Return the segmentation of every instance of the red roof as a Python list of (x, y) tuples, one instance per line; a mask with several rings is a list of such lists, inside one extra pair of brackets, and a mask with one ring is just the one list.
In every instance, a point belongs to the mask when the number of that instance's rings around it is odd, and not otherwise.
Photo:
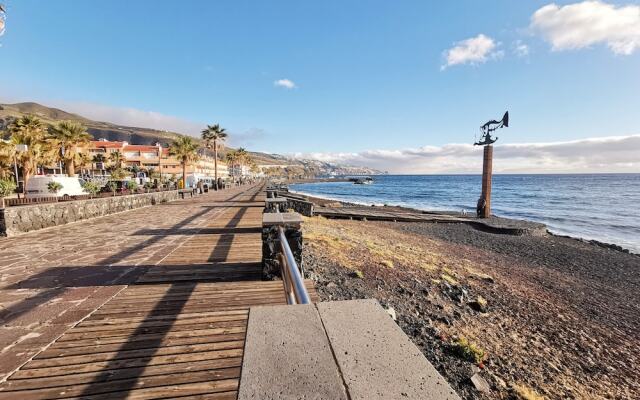
[(121, 142), (101, 141), (91, 141), (92, 147), (99, 148), (122, 148), (125, 142)]
[(125, 151), (133, 151), (131, 150), (140, 151), (157, 151), (158, 147), (157, 146), (143, 145), (126, 145), (124, 148)]

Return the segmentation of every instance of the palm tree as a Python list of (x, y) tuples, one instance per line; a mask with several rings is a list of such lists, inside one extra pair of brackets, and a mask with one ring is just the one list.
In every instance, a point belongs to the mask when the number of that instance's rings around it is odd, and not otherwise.
[(109, 154), (109, 161), (113, 163), (115, 167), (115, 169), (120, 169), (122, 165), (122, 163), (126, 161), (125, 156), (124, 158), (123, 154), (118, 151), (116, 151)]
[(183, 188), (186, 188), (186, 170), (189, 163), (197, 161), (199, 157), (198, 154), (198, 144), (194, 141), (192, 137), (182, 136), (172, 142), (169, 148), (169, 153), (177, 158), (181, 163), (183, 172), (182, 176)]
[(240, 167), (241, 174), (242, 176), (242, 167), (248, 165), (252, 160), (251, 156), (250, 155), (244, 148), (241, 147), (236, 150), (237, 157), (237, 161), (241, 168)]
[(217, 183), (218, 175), (217, 170), (218, 152), (219, 148), (222, 148), (226, 139), (228, 135), (225, 131), (225, 129), (221, 128), (219, 124), (209, 125), (202, 131), (202, 138), (204, 142), (206, 148), (210, 150), (213, 149), (214, 153), (214, 174), (216, 185)]
[(246, 165), (250, 165), (254, 162), (249, 152), (247, 152), (243, 147), (237, 148), (239, 149), (228, 151), (225, 157), (229, 165), (233, 167), (240, 167), (240, 175), (242, 175), (242, 167)]
[[(94, 164), (100, 163), (103, 168), (101, 168), (101, 174), (104, 175), (104, 164), (107, 160), (103, 153), (99, 153), (95, 155), (94, 154), (92, 161), (92, 163), (96, 163)], [(93, 170), (93, 165), (92, 168)]]
[(78, 161), (78, 165), (80, 166), (81, 170), (81, 174), (85, 174), (84, 173), (87, 168), (92, 166), (92, 158), (88, 153), (84, 152), (80, 153), (79, 152)]
[(59, 152), (60, 160), (64, 162), (67, 175), (71, 177), (75, 176), (75, 167), (82, 162), (80, 149), (87, 146), (92, 137), (86, 130), (82, 124), (74, 121), (62, 121), (50, 129), (49, 136), (49, 141)]
[[(0, 179), (9, 179), (10, 176), (14, 174), (12, 166), (13, 165), (16, 153), (16, 146), (11, 142), (0, 139)], [(16, 179), (17, 182), (17, 176)]]
[[(37, 172), (38, 164), (45, 163), (55, 160), (55, 156), (46, 141), (46, 132), (44, 124), (37, 117), (30, 115), (25, 115), (15, 120), (9, 125), (8, 130), (11, 135), (9, 140), (16, 148), (15, 158), (22, 169), (23, 179), (23, 190), (26, 188), (29, 178)], [(25, 146), (24, 150), (17, 149), (19, 145)]]
[(239, 157), (236, 150), (231, 150), (226, 153), (225, 158), (227, 162), (227, 164), (231, 171), (233, 177), (234, 175), (235, 177), (235, 167), (238, 163)]

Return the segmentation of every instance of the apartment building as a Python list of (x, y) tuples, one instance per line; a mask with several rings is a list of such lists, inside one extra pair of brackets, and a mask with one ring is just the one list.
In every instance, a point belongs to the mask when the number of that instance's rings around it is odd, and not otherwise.
[[(105, 170), (107, 166), (112, 165), (112, 153), (119, 153), (121, 158), (122, 165), (126, 167), (132, 167), (136, 166), (144, 170), (153, 169), (157, 171), (161, 171), (163, 175), (171, 175), (182, 176), (182, 167), (180, 162), (174, 157), (169, 154), (168, 148), (149, 145), (136, 145), (121, 141), (108, 141), (103, 139), (96, 141), (92, 141), (88, 147), (87, 150), (92, 158), (100, 154), (104, 155), (105, 163), (93, 162), (93, 169), (97, 171)], [(187, 166), (187, 174), (199, 174), (214, 177), (215, 165), (213, 157), (206, 154), (202, 153), (199, 160), (195, 163)], [(227, 167), (224, 161), (218, 159), (218, 176), (225, 178), (228, 174)]]

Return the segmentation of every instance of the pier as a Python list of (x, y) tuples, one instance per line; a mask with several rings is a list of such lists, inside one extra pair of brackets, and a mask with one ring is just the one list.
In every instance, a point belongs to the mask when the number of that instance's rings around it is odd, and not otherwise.
[(312, 395), (335, 399), (388, 398), (457, 399), (456, 394), (375, 300), (320, 303), (311, 280), (302, 281), (312, 303), (303, 305), (290, 305), (281, 280), (263, 281), (263, 226), (276, 220), (264, 217), (266, 193), (263, 184), (242, 186), (34, 232), (0, 240), (0, 380), (0, 399), (126, 399), (179, 398), (247, 399), (308, 398)]

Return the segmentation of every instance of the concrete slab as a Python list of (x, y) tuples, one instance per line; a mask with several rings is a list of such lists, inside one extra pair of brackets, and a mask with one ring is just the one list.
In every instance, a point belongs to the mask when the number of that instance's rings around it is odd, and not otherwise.
[(458, 396), (444, 379), (379, 304), (375, 299), (318, 303), (317, 306), (351, 399), (384, 399), (459, 400)]
[(287, 399), (316, 399), (347, 400), (347, 395), (319, 316), (316, 308), (312, 305), (253, 307), (250, 310), (238, 400), (257, 399), (266, 400)]
[(279, 226), (283, 226), (293, 228), (300, 228), (303, 221), (301, 215), (292, 211), (287, 213), (267, 213), (263, 214), (263, 227)]

